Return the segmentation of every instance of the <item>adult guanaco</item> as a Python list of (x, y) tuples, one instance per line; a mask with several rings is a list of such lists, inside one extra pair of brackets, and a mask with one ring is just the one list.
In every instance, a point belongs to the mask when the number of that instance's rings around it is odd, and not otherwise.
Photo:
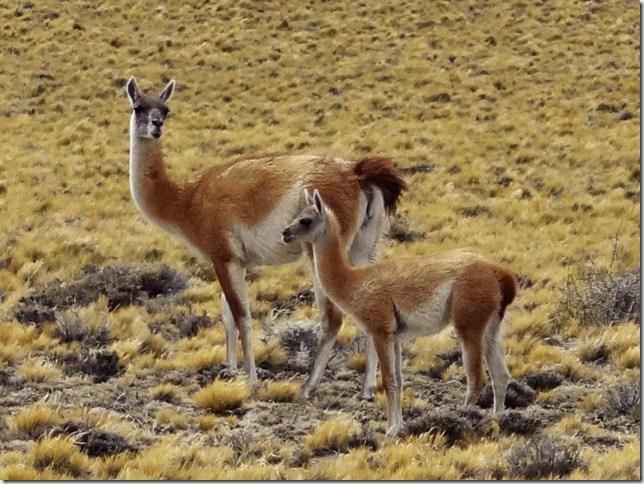
[(343, 312), (351, 316), (371, 334), (380, 364), (383, 386), (387, 399), (387, 422), (389, 435), (397, 435), (402, 427), (401, 395), (402, 383), (401, 340), (435, 334), (452, 322), (462, 347), (463, 363), (467, 379), (466, 405), (473, 403), (486, 384), (483, 360), (491, 376), (494, 400), (494, 413), (503, 410), (509, 375), (505, 362), (500, 327), (505, 310), (515, 297), (516, 279), (513, 273), (472, 252), (455, 251), (428, 257), (392, 258), (361, 266), (351, 266), (342, 245), (340, 220), (330, 205), (316, 189), (312, 197), (305, 191), (306, 206), (282, 232), (282, 240), (288, 247), (307, 242), (313, 246), (315, 272), (324, 292)]
[[(126, 92), (132, 107), (130, 122), (130, 184), (132, 196), (138, 208), (151, 221), (184, 241), (212, 261), (222, 292), (222, 319), (226, 330), (227, 360), (231, 369), (237, 367), (236, 340), (241, 339), (245, 372), (253, 383), (257, 380), (252, 348), (251, 321), (245, 276), (248, 266), (281, 264), (296, 261), (304, 251), (312, 258), (311, 249), (304, 244), (282, 245), (280, 234), (284, 225), (294, 217), (303, 205), (302, 188), (318, 186), (337, 215), (339, 245), (353, 264), (363, 264), (374, 258), (387, 221), (386, 215), (395, 211), (400, 196), (406, 185), (389, 159), (373, 157), (352, 161), (334, 157), (306, 155), (279, 155), (223, 161), (205, 170), (192, 181), (174, 181), (166, 173), (160, 136), (169, 110), (167, 105), (174, 91), (175, 81), (170, 81), (158, 96), (142, 94), (133, 76), (127, 83)], [(319, 281), (314, 277), (316, 303), (323, 323), (320, 340), (309, 378), (303, 389), (308, 398), (318, 386), (342, 321), (342, 315), (319, 288)], [(373, 392), (377, 362), (372, 342), (368, 341), (367, 369), (363, 383), (362, 397), (369, 398)]]

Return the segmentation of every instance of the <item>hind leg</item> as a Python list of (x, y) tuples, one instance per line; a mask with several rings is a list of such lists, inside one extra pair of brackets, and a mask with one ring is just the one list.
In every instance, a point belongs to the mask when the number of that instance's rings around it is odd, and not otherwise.
[(236, 343), (238, 339), (239, 333), (235, 325), (234, 318), (225, 296), (222, 291), (221, 298), (221, 304), (222, 320), (226, 333), (227, 362), (230, 369), (235, 370), (237, 369)]
[(485, 336), (485, 362), (491, 377), (494, 399), (494, 414), (503, 411), (505, 398), (510, 375), (506, 365), (501, 334), (501, 322), (498, 317), (494, 317), (490, 324)]
[(463, 363), (467, 378), (466, 404), (473, 404), (486, 384), (486, 378), (483, 361), (485, 349), (485, 336), (488, 326), (494, 315), (498, 314), (500, 302), (500, 293), (498, 289), (498, 283), (494, 275), (484, 263), (474, 263), (455, 280), (452, 290), (452, 301), (451, 305), (452, 319), (460, 341), (463, 352)]
[[(360, 209), (365, 215), (363, 222), (353, 239), (348, 254), (351, 265), (364, 265), (374, 261), (378, 258), (378, 250), (387, 221), (384, 212), (384, 202), (380, 190), (374, 188), (371, 200), (361, 199)], [(372, 401), (375, 388), (378, 365), (378, 358), (372, 336), (365, 330), (366, 350), (366, 363), (360, 398)]]
[(476, 401), (476, 399), (486, 385), (486, 378), (483, 363), (483, 338), (475, 335), (471, 335), (464, 336), (459, 334), (462, 350), (462, 359), (467, 381), (467, 390), (464, 405), (473, 405)]

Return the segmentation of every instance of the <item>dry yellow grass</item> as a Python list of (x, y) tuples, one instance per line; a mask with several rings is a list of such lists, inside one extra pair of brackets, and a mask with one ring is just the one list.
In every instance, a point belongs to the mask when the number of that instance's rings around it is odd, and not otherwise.
[(229, 381), (216, 380), (196, 393), (194, 397), (196, 404), (205, 409), (218, 412), (235, 409), (241, 406), (249, 397), (251, 393), (251, 388), (249, 384), (244, 378), (243, 380)]
[(322, 423), (313, 433), (306, 437), (304, 441), (305, 451), (310, 453), (330, 446), (335, 449), (346, 449), (350, 439), (358, 435), (361, 426), (354, 420), (339, 416), (335, 416)]
[(37, 435), (39, 431), (43, 430), (62, 421), (62, 417), (59, 412), (42, 404), (36, 404), (36, 405), (24, 408), (16, 415), (5, 417), (5, 424), (8, 430), (9, 435), (17, 436), (20, 434), (26, 434)]
[(260, 386), (257, 391), (257, 398), (267, 401), (280, 402), (289, 402), (297, 399), (301, 392), (301, 383), (290, 381), (269, 381)]
[[(419, 0), (352, 2), (189, 2), (154, 6), (117, 0), (100, 5), (90, 2), (4, 2), (0, 12), (6, 46), (0, 68), (0, 326), (1, 479), (243, 479), (466, 479), (513, 478), (507, 457), (518, 449), (532, 449), (530, 418), (543, 423), (545, 433), (579, 450), (584, 463), (557, 477), (576, 479), (640, 479), (639, 421), (634, 420), (640, 373), (640, 321), (600, 325), (561, 315), (560, 307), (569, 277), (588, 264), (616, 274), (640, 268), (640, 119), (639, 10), (630, 2), (423, 2)], [(386, 258), (468, 246), (508, 265), (521, 276), (521, 286), (505, 322), (507, 362), (513, 377), (523, 386), (532, 377), (536, 401), (517, 408), (511, 419), (479, 426), (458, 411), (464, 392), (464, 374), (452, 330), (410, 343), (405, 348), (405, 418), (418, 432), (394, 442), (385, 440), (382, 401), (362, 402), (355, 398), (364, 364), (357, 327), (347, 323), (340, 332), (336, 355), (316, 397), (307, 403), (296, 397), (309, 364), (308, 347), (288, 347), (270, 332), (284, 321), (319, 320), (314, 306), (293, 296), (311, 289), (311, 273), (305, 261), (281, 267), (252, 269), (249, 274), (255, 357), (262, 371), (255, 396), (243, 381), (217, 379), (225, 367), (225, 333), (220, 321), (219, 288), (209, 264), (143, 218), (130, 198), (128, 174), (128, 107), (123, 84), (133, 74), (145, 90), (157, 91), (172, 77), (178, 82), (163, 140), (172, 177), (188, 176), (232, 156), (278, 151), (357, 156), (390, 155), (411, 185), (402, 201), (392, 233), (407, 240), (387, 239), (381, 251)], [(186, 276), (188, 288), (174, 295), (128, 300), (128, 287), (106, 295), (110, 280), (81, 287), (73, 286), (86, 271), (121, 266), (138, 274), (146, 264), (166, 265)], [(81, 441), (68, 436), (34, 440), (41, 432), (74, 419), (106, 433), (104, 455), (91, 457)], [(52, 321), (29, 321), (49, 308), (55, 313)], [(55, 288), (68, 296), (48, 303)], [(118, 437), (138, 449), (124, 452)], [(487, 420), (487, 409), (470, 414)], [(552, 385), (551, 373), (564, 381)]]
[(51, 470), (59, 474), (62, 479), (68, 476), (75, 478), (86, 478), (89, 473), (89, 458), (76, 447), (73, 442), (67, 439), (57, 438), (43, 438), (32, 445), (29, 457), (36, 469), (43, 470)]

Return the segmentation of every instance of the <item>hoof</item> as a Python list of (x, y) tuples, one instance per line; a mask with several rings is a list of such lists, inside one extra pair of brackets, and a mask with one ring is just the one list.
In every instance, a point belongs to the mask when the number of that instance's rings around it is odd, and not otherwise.
[(374, 392), (372, 391), (364, 392), (363, 390), (358, 396), (359, 399), (364, 401), (368, 401), (370, 402), (374, 401)]
[(310, 387), (305, 387), (302, 392), (302, 396), (306, 399), (309, 400), (313, 397), (315, 393), (315, 389), (309, 388)]
[(403, 427), (400, 425), (393, 425), (387, 430), (386, 435), (387, 438), (394, 438), (399, 436)]

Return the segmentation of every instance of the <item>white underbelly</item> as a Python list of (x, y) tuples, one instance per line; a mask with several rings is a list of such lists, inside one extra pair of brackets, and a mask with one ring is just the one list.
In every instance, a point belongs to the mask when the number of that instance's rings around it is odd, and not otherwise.
[(288, 245), (281, 242), (280, 237), (277, 237), (277, 243), (273, 242), (272, 237), (275, 234), (266, 234), (272, 239), (269, 240), (260, 233), (256, 234), (250, 233), (244, 233), (241, 238), (241, 241), (236, 244), (235, 251), (246, 266), (259, 265), (279, 265), (296, 261), (301, 255), (303, 251), (301, 244), (292, 244)]
[(400, 315), (404, 324), (404, 329), (401, 333), (402, 339), (409, 339), (436, 334), (446, 327), (450, 322), (451, 315), (449, 305), (453, 282), (451, 280), (443, 283), (437, 287), (428, 301), (416, 309), (410, 311), (406, 311), (399, 308)]
[(253, 226), (238, 225), (233, 228), (230, 241), (235, 253), (245, 265), (278, 265), (295, 261), (301, 256), (303, 249), (302, 244), (284, 244), (281, 236), (282, 232), (293, 220), (299, 210), (302, 188), (297, 184), (279, 203), (262, 222)]

